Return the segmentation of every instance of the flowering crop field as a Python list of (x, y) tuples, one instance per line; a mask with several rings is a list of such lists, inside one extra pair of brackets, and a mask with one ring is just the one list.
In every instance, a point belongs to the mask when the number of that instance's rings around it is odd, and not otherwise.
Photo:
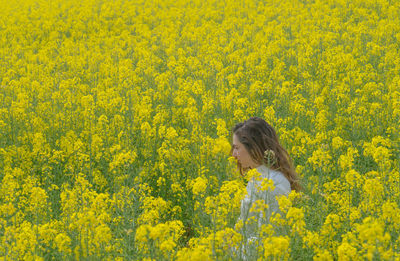
[(283, 145), (288, 151), (301, 178), (303, 191), (279, 199), (281, 213), (274, 215), (270, 223), (261, 227), (251, 260), (400, 260), (400, 2), (395, 0), (223, 0), (113, 0), (61, 1), (0, 0), (0, 260), (240, 260), (243, 241), (237, 222), (246, 183), (236, 169), (235, 161), (230, 155), (233, 125), (255, 115), (264, 118), (275, 128)]

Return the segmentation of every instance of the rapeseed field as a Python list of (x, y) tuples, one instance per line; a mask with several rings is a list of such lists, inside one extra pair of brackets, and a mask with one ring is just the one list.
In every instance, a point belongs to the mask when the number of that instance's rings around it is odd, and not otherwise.
[(0, 0), (0, 260), (242, 260), (243, 240), (237, 220), (246, 184), (230, 154), (233, 125), (254, 116), (262, 117), (274, 127), (292, 159), (301, 178), (303, 191), (279, 199), (281, 212), (271, 217), (271, 224), (263, 225), (253, 251), (245, 260), (400, 260), (400, 2), (395, 0), (223, 0), (162, 0), (90, 0), (84, 1)]

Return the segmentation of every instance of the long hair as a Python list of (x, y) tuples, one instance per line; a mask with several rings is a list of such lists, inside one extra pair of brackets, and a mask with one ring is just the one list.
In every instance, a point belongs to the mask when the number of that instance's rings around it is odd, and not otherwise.
[[(292, 190), (300, 191), (301, 187), (298, 176), (294, 168), (291, 160), (287, 152), (280, 144), (275, 131), (266, 121), (258, 117), (251, 117), (249, 120), (236, 124), (233, 129), (233, 134), (237, 136), (238, 140), (244, 145), (253, 161), (261, 165), (263, 164), (274, 170), (282, 172), (289, 182)], [(238, 162), (238, 167), (241, 173), (245, 171)], [(271, 160), (271, 155), (275, 158)]]

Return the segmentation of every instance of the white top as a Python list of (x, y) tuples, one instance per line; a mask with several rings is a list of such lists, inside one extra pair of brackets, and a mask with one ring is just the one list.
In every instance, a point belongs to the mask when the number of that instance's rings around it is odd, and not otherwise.
[[(260, 178), (253, 177), (248, 183), (246, 188), (247, 194), (241, 203), (241, 212), (239, 220), (243, 220), (244, 224), (242, 231), (244, 237), (248, 239), (257, 238), (258, 230), (261, 226), (263, 224), (269, 223), (269, 219), (273, 212), (279, 212), (279, 206), (276, 198), (281, 195), (288, 195), (291, 191), (290, 183), (284, 175), (279, 171), (270, 169), (264, 165), (261, 165), (255, 169), (261, 174)], [(262, 199), (269, 207), (265, 210), (265, 215), (261, 212), (249, 212), (255, 201)], [(275, 188), (271, 191), (270, 189), (266, 190), (259, 190), (262, 182), (265, 178), (272, 180)], [(256, 220), (249, 220), (252, 216)]]

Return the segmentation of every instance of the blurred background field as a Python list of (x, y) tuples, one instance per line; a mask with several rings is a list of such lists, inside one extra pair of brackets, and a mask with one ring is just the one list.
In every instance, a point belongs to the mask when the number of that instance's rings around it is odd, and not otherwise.
[(193, 1), (118, 0), (60, 1), (0, 0), (0, 259), (8, 260), (241, 260), (236, 251), (243, 242), (235, 226), (245, 186), (230, 155), (232, 125), (253, 116), (263, 117), (275, 128), (283, 145), (288, 150), (301, 177), (304, 190), (281, 201), (282, 216), (276, 216), (271, 225), (262, 229), (255, 259), (284, 260), (400, 260), (400, 134), (400, 1), (369, 0)]

